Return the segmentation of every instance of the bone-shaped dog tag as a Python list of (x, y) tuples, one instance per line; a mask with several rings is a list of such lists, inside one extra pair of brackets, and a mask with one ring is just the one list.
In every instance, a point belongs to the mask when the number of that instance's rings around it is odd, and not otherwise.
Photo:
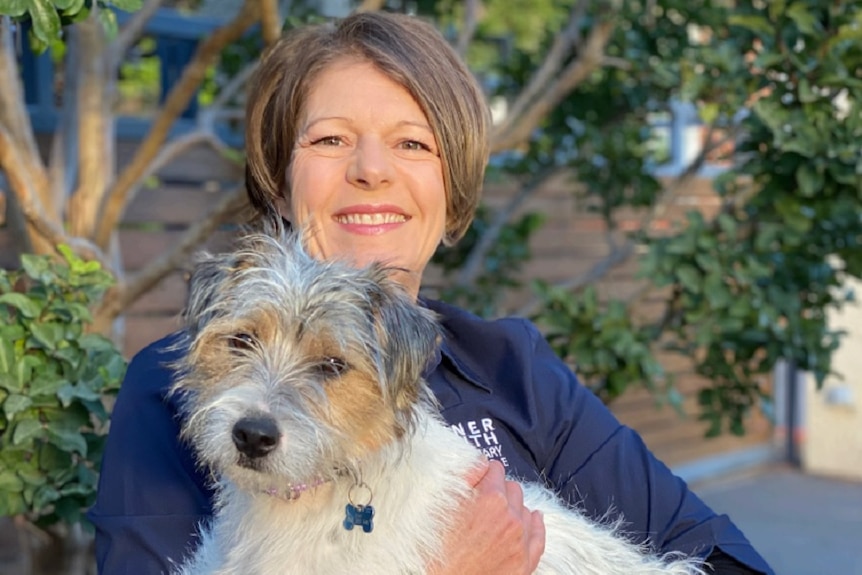
[(364, 533), (370, 533), (373, 529), (373, 522), (374, 510), (372, 506), (368, 505), (355, 505), (349, 502), (345, 508), (345, 518), (342, 524), (346, 530), (352, 530), (354, 526), (361, 526)]

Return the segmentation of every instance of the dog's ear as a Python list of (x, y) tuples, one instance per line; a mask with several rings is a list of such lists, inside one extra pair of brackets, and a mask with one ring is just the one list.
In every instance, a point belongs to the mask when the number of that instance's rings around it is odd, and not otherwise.
[(418, 400), (423, 399), (427, 392), (422, 376), (430, 361), (434, 356), (442, 338), (441, 328), (434, 313), (418, 305), (398, 286), (389, 280), (384, 280), (372, 296), (379, 349), (379, 361), (397, 410), (409, 411)]
[(189, 278), (186, 303), (181, 313), (181, 321), (191, 337), (195, 336), (199, 330), (212, 317), (216, 295), (227, 274), (223, 264), (223, 257), (216, 256), (206, 253), (201, 253), (197, 257)]
[(188, 291), (186, 303), (181, 313), (182, 322), (191, 337), (195, 337), (202, 327), (219, 314), (219, 310), (224, 308), (219, 305), (219, 299), (227, 296), (225, 285), (238, 271), (248, 266), (248, 262), (244, 262), (236, 253), (229, 253), (214, 255), (207, 253), (201, 253), (197, 257), (188, 281)]

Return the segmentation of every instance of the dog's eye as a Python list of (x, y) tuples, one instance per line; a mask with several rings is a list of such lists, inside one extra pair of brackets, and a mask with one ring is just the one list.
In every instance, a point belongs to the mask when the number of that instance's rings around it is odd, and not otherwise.
[(239, 350), (247, 350), (253, 348), (255, 344), (255, 339), (253, 335), (244, 332), (240, 332), (230, 335), (228, 338), (228, 344), (232, 349)]
[(337, 377), (343, 374), (349, 367), (345, 361), (336, 357), (327, 357), (318, 363), (316, 367), (317, 369), (323, 377), (328, 379)]

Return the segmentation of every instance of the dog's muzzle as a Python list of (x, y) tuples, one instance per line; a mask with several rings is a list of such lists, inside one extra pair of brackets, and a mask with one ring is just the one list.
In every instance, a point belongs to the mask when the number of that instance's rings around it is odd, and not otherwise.
[(275, 421), (269, 417), (245, 417), (236, 422), (232, 430), (232, 439), (236, 447), (241, 453), (250, 458), (259, 458), (265, 456), (277, 447), (281, 434)]

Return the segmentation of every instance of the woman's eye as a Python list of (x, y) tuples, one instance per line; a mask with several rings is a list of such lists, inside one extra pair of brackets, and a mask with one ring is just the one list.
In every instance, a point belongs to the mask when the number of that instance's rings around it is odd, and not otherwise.
[(243, 332), (239, 332), (228, 336), (228, 344), (230, 348), (237, 350), (245, 350), (252, 349), (254, 346), (256, 341), (253, 335)]
[(341, 138), (337, 136), (325, 136), (317, 139), (312, 142), (313, 145), (334, 146), (339, 146), (343, 143)]
[(325, 379), (335, 378), (343, 374), (349, 367), (345, 361), (336, 357), (329, 357), (323, 359), (316, 367)]
[(415, 140), (407, 140), (400, 145), (404, 149), (418, 151), (430, 151), (430, 147), (422, 142)]

